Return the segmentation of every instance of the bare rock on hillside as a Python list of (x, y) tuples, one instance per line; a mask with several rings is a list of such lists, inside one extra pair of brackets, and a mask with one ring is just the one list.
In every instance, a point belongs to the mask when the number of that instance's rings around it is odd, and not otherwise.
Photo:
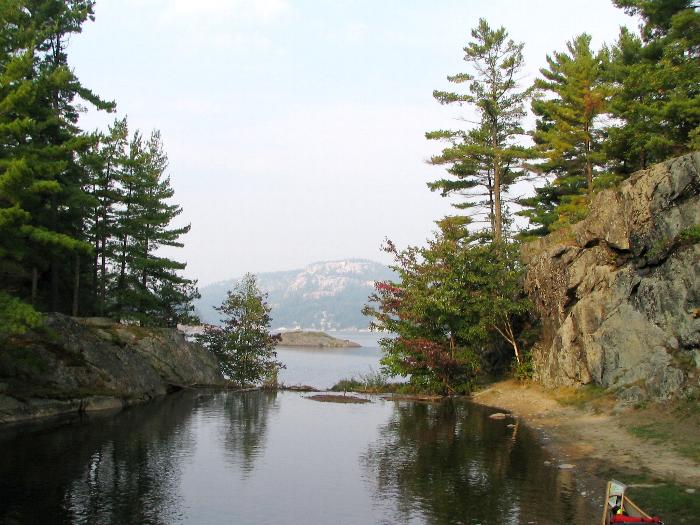
[[(523, 255), (528, 267), (524, 286), (543, 322), (543, 338), (535, 352), (536, 375), (547, 386), (594, 384), (619, 390), (622, 399), (669, 399), (697, 389), (700, 363), (700, 316), (694, 314), (700, 306), (700, 245), (692, 234), (700, 224), (700, 153), (694, 153), (656, 165), (648, 170), (637, 172), (617, 188), (601, 192), (594, 198), (587, 218), (581, 222), (524, 246)], [(626, 389), (633, 389), (635, 395), (624, 396)]]

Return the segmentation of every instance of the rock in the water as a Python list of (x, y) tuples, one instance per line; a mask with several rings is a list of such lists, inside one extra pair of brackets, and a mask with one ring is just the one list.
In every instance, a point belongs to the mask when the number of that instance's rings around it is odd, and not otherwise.
[(618, 187), (595, 195), (586, 220), (524, 246), (523, 255), (528, 267), (524, 286), (543, 322), (543, 338), (534, 353), (536, 377), (548, 387), (592, 384), (619, 390), (625, 403), (634, 404), (646, 399), (669, 399), (698, 388), (700, 335), (700, 317), (694, 314), (700, 305), (700, 243), (689, 233), (700, 224), (700, 153), (692, 153), (636, 173)]
[(358, 348), (362, 346), (350, 340), (334, 338), (324, 332), (314, 331), (303, 331), (299, 330), (297, 331), (281, 332), (281, 337), (280, 346), (301, 347), (330, 348)]
[(494, 413), (490, 415), (489, 414), (489, 418), (494, 419), (499, 419), (497, 420), (504, 419), (507, 417), (507, 414), (503, 413)]
[(128, 326), (100, 319), (77, 319), (58, 314), (50, 314), (41, 330), (16, 337), (6, 343), (0, 354), (0, 381), (4, 386), (0, 399), (0, 423), (19, 421), (54, 415), (83, 411), (113, 410), (131, 404), (147, 400), (184, 386), (221, 384), (223, 380), (215, 357), (199, 346), (185, 341), (183, 335), (174, 329)]

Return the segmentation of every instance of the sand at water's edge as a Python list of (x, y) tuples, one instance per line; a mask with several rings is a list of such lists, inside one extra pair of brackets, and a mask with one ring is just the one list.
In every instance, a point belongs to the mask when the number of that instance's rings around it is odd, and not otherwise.
[[(472, 395), (474, 402), (508, 411), (543, 433), (545, 446), (560, 463), (572, 463), (591, 474), (602, 478), (611, 469), (624, 471), (643, 472), (649, 476), (696, 488), (700, 487), (700, 465), (676, 452), (669, 444), (640, 439), (626, 431), (625, 427), (637, 423), (641, 425), (652, 423), (656, 417), (663, 417), (663, 426), (674, 425), (673, 419), (667, 412), (650, 410), (632, 410), (619, 414), (599, 414), (569, 406), (563, 406), (555, 400), (555, 395), (534, 384), (524, 384), (514, 381), (502, 381)], [(689, 442), (697, 438), (693, 428), (688, 428), (688, 422), (679, 419), (673, 435), (685, 434)]]

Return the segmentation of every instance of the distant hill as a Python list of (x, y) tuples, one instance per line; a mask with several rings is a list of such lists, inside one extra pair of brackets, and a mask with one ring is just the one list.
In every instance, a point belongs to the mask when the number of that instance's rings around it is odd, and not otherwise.
[[(361, 310), (373, 288), (373, 282), (395, 278), (395, 274), (386, 266), (373, 261), (360, 259), (312, 263), (303, 269), (257, 274), (259, 287), (268, 294), (268, 301), (272, 309), (272, 329), (313, 329), (317, 330), (366, 329), (369, 321), (361, 314)], [(200, 292), (202, 297), (194, 304), (203, 322), (215, 324), (219, 322), (218, 313), (212, 308), (221, 304), (227, 293), (239, 279), (232, 279), (201, 287)]]

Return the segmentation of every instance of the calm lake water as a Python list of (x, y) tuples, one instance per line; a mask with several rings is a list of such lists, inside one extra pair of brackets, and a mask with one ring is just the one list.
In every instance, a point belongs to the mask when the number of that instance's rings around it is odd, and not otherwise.
[(345, 332), (327, 332), (334, 337), (341, 339), (348, 339), (363, 346), (359, 348), (345, 348), (329, 349), (278, 347), (278, 359), (288, 367), (280, 371), (279, 381), (286, 385), (310, 385), (320, 389), (328, 389), (340, 380), (359, 376), (378, 371), (380, 367), (381, 352), (377, 342), (381, 334), (365, 332)]
[[(308, 399), (307, 393), (185, 391), (114, 415), (77, 418), (48, 426), (18, 427), (0, 432), (0, 524), (18, 524), (268, 524), (340, 525), (345, 524), (566, 524), (589, 525), (599, 518), (579, 494), (573, 472), (544, 465), (549, 458), (530, 429), (511, 420), (489, 420), (491, 410), (457, 400), (431, 404), (370, 397), (371, 403), (359, 405), (323, 403)], [(371, 359), (359, 349), (335, 354), (335, 365), (320, 354), (294, 350), (281, 352), (291, 378), (322, 386), (361, 370)], [(297, 372), (292, 364), (305, 363), (307, 372)]]

